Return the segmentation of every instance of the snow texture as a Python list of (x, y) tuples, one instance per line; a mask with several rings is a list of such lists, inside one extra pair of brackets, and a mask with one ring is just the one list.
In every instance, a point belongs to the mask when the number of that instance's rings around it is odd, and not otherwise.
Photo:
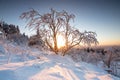
[[(66, 56), (55, 55), (54, 53), (45, 51), (38, 51), (38, 50), (25, 47), (17, 46), (12, 44), (4, 43), (0, 42), (0, 52), (1, 50), (0, 56), (0, 80), (120, 80), (120, 78), (115, 77), (111, 75), (106, 72), (101, 68), (94, 65), (82, 62), (77, 62), (77, 63), (73, 61), (70, 57), (66, 55)], [(3, 53), (5, 54), (1, 54), (1, 53), (5, 52)]]

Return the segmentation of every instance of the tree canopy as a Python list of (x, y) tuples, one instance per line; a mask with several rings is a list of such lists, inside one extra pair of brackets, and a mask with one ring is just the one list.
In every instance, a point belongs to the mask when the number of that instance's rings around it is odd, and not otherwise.
[[(60, 50), (63, 54), (63, 55), (72, 48), (78, 45), (80, 45), (80, 43), (82, 43), (86, 44), (90, 46), (92, 44), (97, 44), (98, 42), (96, 38), (96, 33), (91, 31), (87, 31), (81, 32), (76, 28), (72, 26), (71, 26), (70, 22), (74, 20), (75, 16), (74, 14), (70, 14), (64, 10), (62, 11), (57, 11), (53, 9), (50, 9), (50, 12), (43, 14), (41, 14), (37, 11), (33, 9), (30, 10), (26, 12), (23, 12), (20, 17), (22, 19), (24, 19), (28, 21), (27, 23), (27, 27), (29, 27), (31, 29), (35, 29), (35, 30), (39, 29), (40, 33), (39, 31), (41, 37), (44, 42), (45, 40), (46, 45), (53, 51), (57, 54)], [(57, 39), (57, 36), (58, 38), (60, 34), (61, 35), (64, 37), (65, 42), (64, 47), (63, 45), (60, 49), (58, 46), (59, 46), (58, 43), (59, 43)]]

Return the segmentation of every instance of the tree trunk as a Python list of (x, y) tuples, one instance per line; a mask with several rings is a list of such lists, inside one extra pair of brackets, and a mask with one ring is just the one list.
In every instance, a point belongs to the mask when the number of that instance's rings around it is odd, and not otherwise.
[(110, 52), (108, 60), (108, 64), (107, 65), (109, 69), (111, 64), (112, 58), (112, 52)]
[(54, 51), (57, 55), (58, 50), (57, 41), (56, 33), (54, 33)]

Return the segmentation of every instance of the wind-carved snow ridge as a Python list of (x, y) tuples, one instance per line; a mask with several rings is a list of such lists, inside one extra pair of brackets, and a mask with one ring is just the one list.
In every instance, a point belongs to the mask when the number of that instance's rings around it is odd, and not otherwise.
[[(67, 55), (65, 56), (56, 55), (51, 52), (38, 51), (38, 50), (25, 47), (21, 46), (16, 46), (12, 44), (9, 44), (0, 42), (0, 49), (1, 47), (0, 56), (0, 80), (120, 80), (120, 79), (109, 74), (102, 69), (98, 67), (91, 64), (86, 63), (82, 62), (77, 63), (75, 62), (68, 56)], [(3, 51), (1, 50), (4, 49)], [(11, 56), (8, 55), (10, 54)], [(23, 59), (25, 60), (22, 60)]]

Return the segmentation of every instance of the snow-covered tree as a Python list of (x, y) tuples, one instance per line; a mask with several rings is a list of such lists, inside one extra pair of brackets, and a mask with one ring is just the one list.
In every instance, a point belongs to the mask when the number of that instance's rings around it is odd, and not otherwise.
[(29, 37), (24, 34), (21, 34), (18, 26), (16, 26), (12, 24), (8, 24), (3, 21), (0, 21), (0, 31), (2, 34), (3, 38), (8, 39), (6, 40), (12, 41), (20, 45), (21, 44), (26, 44), (27, 45), (28, 38)]
[[(74, 14), (70, 14), (67, 12), (63, 10), (64, 11), (60, 11), (60, 12), (53, 9), (51, 9), (49, 13), (41, 14), (37, 11), (33, 9), (32, 9), (29, 11), (25, 12), (21, 14), (20, 18), (23, 19), (27, 20), (28, 22), (27, 27), (32, 28), (36, 30), (39, 29), (40, 33), (40, 35), (43, 41), (45, 41), (45, 42), (49, 48), (57, 54), (60, 50), (65, 56), (65, 52), (66, 53), (72, 48), (78, 45), (82, 42), (85, 44), (91, 45), (93, 42), (93, 44), (97, 44), (98, 42), (96, 38), (96, 33), (94, 32), (88, 31), (90, 32), (84, 31), (86, 32), (81, 32), (77, 29), (75, 29), (75, 28), (70, 25), (72, 24), (70, 24), (73, 19), (74, 21), (75, 16)], [(65, 40), (65, 45), (60, 48), (58, 48), (59, 45), (58, 44), (59, 42), (57, 41), (57, 37), (59, 34), (63, 34), (61, 35), (63, 36)]]

